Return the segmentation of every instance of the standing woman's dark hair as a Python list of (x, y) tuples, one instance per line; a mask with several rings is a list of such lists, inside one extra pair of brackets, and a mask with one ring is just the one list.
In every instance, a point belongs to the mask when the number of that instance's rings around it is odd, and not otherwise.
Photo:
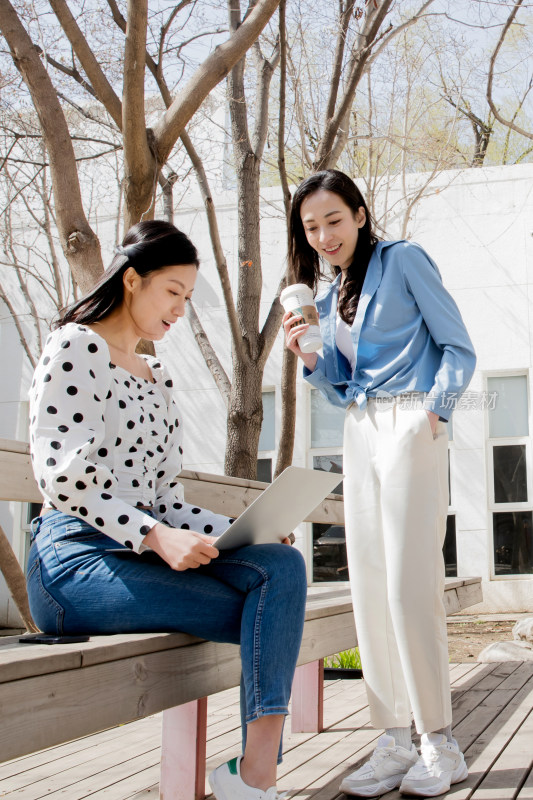
[[(368, 264), (374, 247), (378, 239), (373, 229), (373, 221), (363, 196), (351, 178), (338, 170), (330, 169), (321, 171), (310, 176), (299, 185), (293, 196), (289, 224), (289, 260), (294, 271), (296, 281), (306, 284), (316, 291), (319, 279), (325, 277), (321, 267), (319, 255), (313, 247), (308, 243), (301, 217), (301, 205), (308, 196), (320, 190), (325, 190), (338, 195), (354, 214), (363, 206), (366, 217), (365, 224), (359, 231), (355, 253), (339, 295), (339, 313), (342, 319), (349, 324), (353, 323)], [(333, 267), (334, 275), (338, 275), (341, 268)]]
[(124, 238), (122, 244), (117, 247), (115, 255), (110, 265), (88, 294), (61, 312), (53, 327), (58, 328), (73, 321), (82, 324), (90, 324), (101, 320), (122, 303), (124, 296), (123, 274), (128, 267), (133, 267), (138, 274), (144, 278), (165, 267), (173, 265), (199, 265), (197, 250), (189, 238), (172, 224), (163, 220), (150, 220), (140, 222), (130, 228)]

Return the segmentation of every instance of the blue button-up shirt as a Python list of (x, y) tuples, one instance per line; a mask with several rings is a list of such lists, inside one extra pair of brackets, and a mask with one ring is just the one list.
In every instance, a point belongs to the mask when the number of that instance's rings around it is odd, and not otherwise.
[(443, 285), (437, 266), (419, 245), (406, 241), (377, 243), (371, 257), (351, 331), (356, 366), (352, 370), (348, 361), (336, 346), (337, 305), (341, 275), (316, 299), (323, 342), (323, 357), (319, 357), (313, 373), (304, 368), (304, 377), (335, 405), (346, 407), (355, 401), (361, 408), (365, 407), (367, 398), (416, 392), (426, 393), (423, 406), (448, 421), (460, 395), (466, 389), (474, 370), (476, 359), (473, 347), (456, 304)]

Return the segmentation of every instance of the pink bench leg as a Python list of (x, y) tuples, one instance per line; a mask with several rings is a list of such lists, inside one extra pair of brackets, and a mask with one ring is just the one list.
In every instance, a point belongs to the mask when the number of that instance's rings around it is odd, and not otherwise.
[(207, 716), (207, 697), (163, 711), (160, 787), (160, 800), (205, 800), (206, 740)]
[(323, 659), (297, 667), (295, 674), (292, 689), (291, 732), (319, 732), (323, 730), (323, 696), (324, 674), (324, 663)]

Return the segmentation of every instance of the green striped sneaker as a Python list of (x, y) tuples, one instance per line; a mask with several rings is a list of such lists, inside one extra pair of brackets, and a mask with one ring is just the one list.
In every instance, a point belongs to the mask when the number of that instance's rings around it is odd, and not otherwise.
[(275, 785), (265, 791), (251, 787), (244, 783), (240, 775), (240, 764), (242, 756), (231, 760), (215, 769), (209, 776), (209, 783), (216, 800), (282, 800), (284, 794), (278, 794)]

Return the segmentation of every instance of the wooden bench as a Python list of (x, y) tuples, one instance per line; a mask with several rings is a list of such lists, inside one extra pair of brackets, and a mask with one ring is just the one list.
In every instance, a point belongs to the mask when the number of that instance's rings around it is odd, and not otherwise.
[[(239, 685), (240, 673), (239, 647), (232, 645), (208, 642), (180, 633), (93, 636), (88, 643), (56, 646), (19, 644), (18, 637), (0, 637), (0, 762), (163, 711), (163, 725), (160, 796), (168, 800), (199, 800), (205, 796), (205, 737), (208, 695)], [(346, 584), (337, 586), (310, 587), (303, 638), (292, 694), (291, 721), (292, 731), (321, 731), (322, 723), (323, 657), (356, 645), (352, 606)], [(263, 483), (189, 472), (182, 474), (188, 500), (236, 517), (264, 487)], [(23, 443), (0, 441), (0, 499), (40, 503), (40, 495), (31, 471), (27, 445)], [(445, 600), (449, 614), (481, 600), (480, 578), (447, 580)], [(331, 495), (311, 514), (311, 521), (343, 524), (342, 497)]]

